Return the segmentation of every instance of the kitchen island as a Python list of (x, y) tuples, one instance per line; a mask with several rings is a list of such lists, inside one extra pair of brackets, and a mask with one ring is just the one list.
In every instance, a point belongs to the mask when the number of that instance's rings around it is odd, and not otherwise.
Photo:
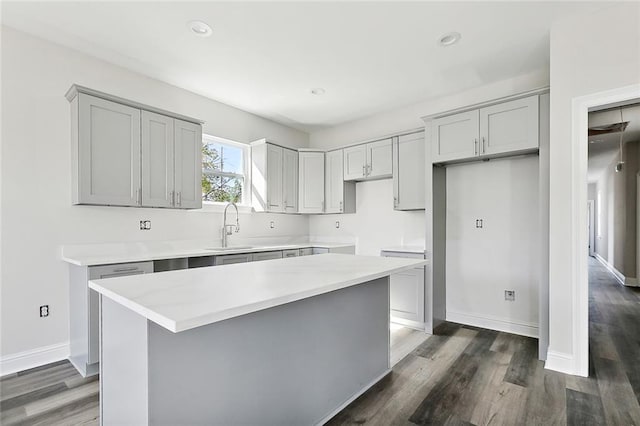
[(101, 314), (100, 380), (101, 424), (218, 424), (303, 425), (322, 424), (389, 372), (389, 275), (424, 264), (424, 260), (329, 254), (318, 255), (90, 281), (89, 286), (100, 294)]

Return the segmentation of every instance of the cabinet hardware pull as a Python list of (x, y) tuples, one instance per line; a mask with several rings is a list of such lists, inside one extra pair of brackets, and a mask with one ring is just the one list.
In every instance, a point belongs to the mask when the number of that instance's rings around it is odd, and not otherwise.
[(139, 187), (137, 190), (136, 188), (136, 203), (139, 205), (143, 204), (142, 203), (141, 191)]
[(340, 212), (344, 211), (343, 210), (343, 201), (340, 201)]
[(123, 268), (117, 268), (112, 271), (114, 272), (125, 272), (134, 271), (138, 270), (138, 267), (127, 267)]
[(177, 202), (178, 206), (181, 206), (181, 191), (178, 191), (177, 194)]
[(478, 138), (474, 139), (474, 155), (478, 155), (478, 139), (476, 139)]
[(482, 153), (484, 154), (486, 152), (485, 141), (485, 137), (482, 137)]
[(365, 173), (366, 167), (364, 164), (362, 168), (363, 168), (362, 176), (364, 176), (362, 177), (366, 176), (366, 171)]

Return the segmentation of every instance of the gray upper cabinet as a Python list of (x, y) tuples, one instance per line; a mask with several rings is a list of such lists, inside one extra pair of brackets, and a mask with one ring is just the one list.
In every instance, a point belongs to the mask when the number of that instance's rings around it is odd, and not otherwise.
[(358, 145), (352, 147), (344, 148), (344, 180), (355, 180), (364, 179), (366, 175), (366, 144)]
[(298, 152), (294, 150), (283, 148), (283, 210), (288, 213), (294, 213), (298, 212), (298, 172), (299, 160)]
[(478, 155), (478, 144), (479, 114), (478, 109), (433, 120), (432, 125), (432, 138), (433, 162), (442, 162), (472, 157)]
[(344, 180), (344, 170), (343, 149), (330, 151), (325, 154), (325, 213), (355, 213), (355, 206), (356, 202), (355, 187), (356, 183), (352, 181), (350, 182)]
[(344, 180), (362, 180), (387, 178), (392, 176), (392, 138), (382, 140), (344, 148)]
[(432, 157), (434, 163), (473, 159), (475, 157), (494, 157), (535, 151), (539, 146), (538, 128), (539, 116), (539, 95), (532, 96), (487, 106), (482, 108), (434, 119), (431, 124)]
[(393, 173), (394, 207), (395, 210), (418, 210), (425, 209), (425, 144), (424, 131), (407, 135), (404, 135), (394, 138), (393, 145)]
[(176, 119), (174, 123), (175, 134), (174, 141), (175, 165), (174, 188), (174, 207), (186, 209), (202, 208), (202, 131), (200, 125)]
[(142, 201), (144, 206), (159, 207), (172, 207), (174, 198), (174, 119), (166, 116), (142, 110)]
[(539, 143), (538, 132), (539, 126), (538, 122), (539, 96), (532, 96), (527, 98), (512, 101), (480, 109), (480, 143), (481, 155), (490, 155), (534, 149), (538, 149)]
[(325, 201), (325, 190), (324, 188), (325, 180), (324, 176), (325, 172), (325, 165), (324, 152), (299, 152), (299, 213), (323, 213)]
[(71, 104), (72, 138), (72, 202), (78, 204), (178, 208), (201, 208), (202, 131), (200, 122), (191, 119), (86, 88), (73, 85), (66, 95)]
[(73, 166), (72, 177), (73, 183), (72, 196), (74, 204), (85, 204), (127, 206), (139, 206), (141, 202), (140, 179), (140, 110), (128, 106), (81, 93), (72, 102), (72, 146)]
[(252, 179), (252, 207), (257, 211), (285, 213), (298, 213), (298, 151), (291, 149), (285, 148), (264, 139), (251, 143)]
[(267, 188), (267, 192), (266, 196), (267, 200), (267, 210), (273, 212), (281, 212), (284, 210), (283, 203), (283, 148), (272, 144), (267, 144), (267, 160), (266, 164), (267, 172), (266, 176)]

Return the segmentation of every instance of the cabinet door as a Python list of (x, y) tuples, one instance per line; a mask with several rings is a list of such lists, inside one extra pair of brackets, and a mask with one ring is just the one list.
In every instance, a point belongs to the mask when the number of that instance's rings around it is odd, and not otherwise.
[(344, 157), (344, 180), (355, 180), (364, 178), (366, 174), (365, 170), (367, 162), (366, 145), (364, 144), (343, 149)]
[(290, 149), (283, 149), (283, 203), (284, 211), (290, 213), (295, 213), (298, 209), (298, 205), (297, 201), (298, 197), (298, 152)]
[(202, 132), (201, 125), (174, 119), (174, 140), (175, 170), (174, 177), (175, 199), (174, 206), (180, 208), (189, 209), (202, 208)]
[(367, 166), (366, 172), (367, 178), (373, 178), (392, 177), (392, 138), (366, 144)]
[(299, 152), (299, 170), (300, 174), (298, 203), (299, 203), (299, 213), (322, 213), (324, 208), (324, 152)]
[(313, 252), (314, 249), (312, 248), (301, 248), (299, 251), (299, 255), (302, 256), (306, 256), (315, 254)]
[(415, 268), (406, 271), (394, 274), (390, 276), (390, 300), (391, 316), (397, 318), (424, 323), (424, 268)]
[(538, 95), (480, 109), (480, 155), (487, 155), (535, 149), (539, 147), (538, 130)]
[(142, 205), (149, 207), (173, 207), (174, 194), (174, 119), (166, 116), (142, 110), (141, 116), (142, 126), (141, 132), (142, 140)]
[[(153, 261), (140, 262), (88, 267), (88, 276), (90, 280), (153, 273)], [(88, 364), (99, 363), (99, 295), (96, 291), (89, 289), (89, 298), (88, 311), (89, 318), (88, 343)]]
[(130, 206), (140, 206), (140, 110), (80, 93), (78, 103), (78, 183), (79, 187), (77, 203), (84, 204)]
[(394, 194), (394, 208), (397, 210), (417, 210), (425, 208), (425, 148), (424, 132), (421, 132), (413, 134), (400, 136), (394, 140), (394, 150), (393, 154), (394, 164), (393, 178)]
[(343, 167), (343, 150), (337, 150), (326, 153), (325, 164), (326, 162), (325, 173), (325, 200), (326, 204), (325, 213), (342, 213), (344, 206), (344, 190)]
[(479, 143), (478, 139), (479, 129), (479, 110), (471, 111), (437, 119), (432, 121), (432, 154), (434, 163), (469, 158), (478, 155)]
[(252, 256), (252, 261), (260, 261), (276, 259), (280, 259), (284, 256), (283, 255), (282, 251), (275, 251), (271, 252), (263, 252), (253, 253)]
[(283, 204), (283, 148), (271, 144), (267, 144), (267, 162), (266, 166), (267, 174), (266, 178), (267, 180), (267, 207), (266, 211), (279, 212), (284, 211)]

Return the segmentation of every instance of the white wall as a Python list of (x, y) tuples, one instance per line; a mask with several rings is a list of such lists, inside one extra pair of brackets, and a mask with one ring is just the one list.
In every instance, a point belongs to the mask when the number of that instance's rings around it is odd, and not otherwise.
[[(538, 174), (538, 156), (525, 156), (451, 166), (447, 167), (446, 256), (446, 314), (448, 320), (528, 335), (537, 336), (538, 328), (539, 247)], [(505, 301), (504, 290), (515, 290), (516, 301)], [(483, 219), (483, 228), (476, 228), (475, 219)]]
[[(379, 255), (382, 248), (391, 246), (404, 245), (424, 245), (424, 211), (399, 212), (393, 210), (393, 197), (392, 178), (369, 182), (360, 182), (356, 184), (356, 214), (344, 214), (312, 216), (309, 224), (311, 236), (315, 238), (327, 238), (333, 241), (354, 241), (356, 245), (356, 254), (367, 255)], [(340, 221), (340, 228), (336, 228), (336, 221)]]
[(640, 83), (640, 3), (614, 4), (595, 13), (577, 16), (555, 23), (551, 32), (550, 80), (551, 88), (550, 157), (550, 351), (558, 355), (564, 365), (569, 365), (575, 361), (573, 342), (573, 306), (574, 294), (572, 290), (577, 284), (572, 269), (572, 225), (577, 219), (572, 212), (572, 157), (571, 153), (572, 135), (572, 100), (577, 97)]
[[(265, 137), (293, 147), (306, 147), (309, 135), (261, 118), (43, 40), (3, 27), (2, 32), (2, 174), (1, 309), (1, 356), (66, 342), (68, 338), (68, 267), (59, 258), (60, 246), (68, 244), (184, 239), (217, 239), (221, 221), (220, 213), (192, 212), (172, 210), (77, 206), (71, 206), (70, 106), (63, 94), (75, 83), (175, 112), (205, 120), (204, 132), (245, 143)], [(301, 216), (246, 214), (241, 217), (242, 237), (265, 237), (304, 236), (308, 234), (308, 218)], [(49, 304), (51, 315), (44, 320), (38, 317), (38, 305)], [(151, 219), (152, 231), (139, 231), (139, 219)], [(269, 220), (276, 220), (276, 229), (269, 229)]]
[(615, 166), (620, 159), (616, 156), (605, 169), (595, 185), (602, 198), (601, 211), (596, 212), (600, 219), (600, 229), (597, 229), (598, 235), (596, 239), (596, 253), (626, 278), (636, 278), (636, 221), (637, 193), (636, 176), (639, 170), (640, 161), (640, 144), (636, 142), (625, 143), (624, 156), (625, 162), (623, 170), (619, 172), (615, 172)]
[[(378, 255), (381, 248), (400, 244), (415, 245), (425, 245), (425, 218), (424, 211), (408, 212), (393, 211), (393, 202), (392, 179), (382, 181), (357, 183), (357, 208), (355, 214), (320, 216), (310, 218), (310, 232), (312, 236), (323, 236), (328, 235), (334, 238), (356, 238), (356, 253)], [(538, 72), (484, 86), (449, 96), (430, 100), (334, 127), (315, 132), (310, 135), (310, 146), (322, 148), (334, 148), (412, 129), (425, 128), (421, 117), (531, 90), (549, 85), (547, 72)], [(340, 220), (341, 224), (340, 230), (335, 228), (335, 220)]]

